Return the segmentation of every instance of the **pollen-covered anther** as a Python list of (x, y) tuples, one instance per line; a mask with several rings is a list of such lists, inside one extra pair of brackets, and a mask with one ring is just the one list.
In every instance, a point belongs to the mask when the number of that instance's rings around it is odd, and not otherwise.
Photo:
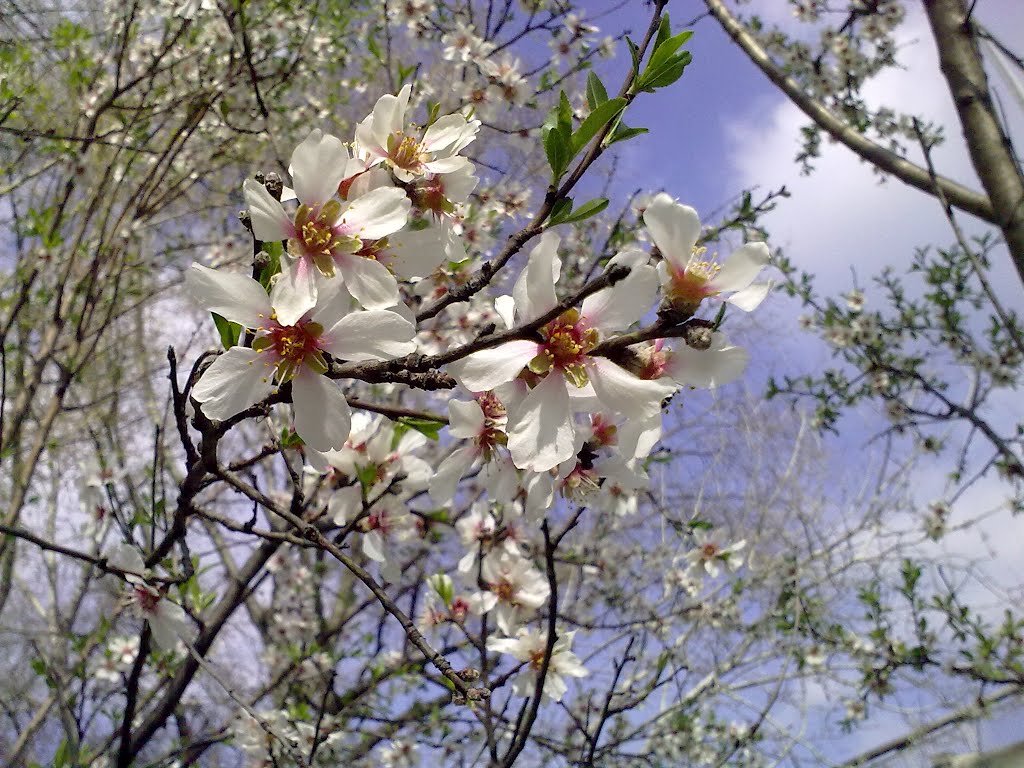
[(388, 157), (395, 166), (407, 171), (417, 170), (424, 162), (425, 150), (417, 140), (400, 132), (397, 132), (388, 137)]
[(577, 310), (573, 309), (566, 312), (541, 329), (540, 334), (544, 340), (539, 354), (530, 361), (528, 368), (532, 373), (543, 374), (553, 369), (558, 369), (577, 387), (587, 386), (588, 378), (584, 364), (586, 354), (598, 344), (599, 336), (596, 329), (588, 328)]
[(268, 335), (257, 338), (253, 343), (253, 349), (258, 352), (270, 349), (279, 360), (277, 364), (277, 378), (279, 383), (283, 383), (293, 378), (303, 364), (320, 374), (327, 371), (328, 366), (319, 345), (319, 338), (323, 331), (322, 326), (311, 321), (294, 326), (275, 326)]

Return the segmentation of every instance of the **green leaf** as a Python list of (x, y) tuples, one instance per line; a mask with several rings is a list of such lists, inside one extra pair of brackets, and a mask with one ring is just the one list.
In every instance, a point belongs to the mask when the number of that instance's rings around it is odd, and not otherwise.
[(595, 72), (591, 71), (588, 75), (586, 90), (586, 96), (589, 108), (593, 110), (608, 100), (608, 95), (605, 87)]
[(638, 73), (640, 72), (640, 56), (639, 47), (632, 41), (630, 37), (626, 36), (625, 39), (630, 52), (634, 71)]
[(648, 132), (648, 128), (630, 128), (621, 123), (618, 128), (605, 139), (604, 146), (610, 146), (621, 141), (624, 141), (634, 137)]
[(669, 15), (666, 11), (660, 21), (656, 39), (652, 48), (652, 53), (656, 52), (671, 36), (671, 27)]
[(229, 349), (237, 344), (241, 334), (242, 328), (239, 324), (229, 322), (217, 313), (211, 313), (218, 331), (222, 345), (225, 349)]
[(543, 138), (544, 149), (552, 172), (552, 179), (557, 182), (564, 174), (571, 160), (570, 151), (570, 141), (564, 137), (556, 128), (548, 132)]
[(446, 423), (437, 420), (417, 417), (403, 416), (398, 418), (398, 423), (421, 433), (430, 439), (435, 441), (439, 439), (439, 431)]
[(599, 213), (605, 209), (609, 203), (608, 199), (602, 198), (596, 198), (585, 203), (575, 210), (565, 216), (559, 223), (576, 223)]
[(553, 226), (562, 223), (565, 217), (569, 215), (573, 206), (573, 202), (571, 198), (563, 198), (556, 201), (548, 218), (547, 226)]
[(616, 98), (603, 102), (590, 113), (572, 137), (572, 151), (574, 156), (582, 150), (600, 130), (617, 117), (628, 102), (623, 98)]
[(674, 83), (681, 77), (687, 65), (693, 60), (690, 52), (684, 52), (655, 67), (649, 67), (635, 86), (638, 91), (652, 92), (656, 89), (665, 87)]
[[(667, 39), (657, 45), (648, 61), (647, 70), (658, 67), (670, 60), (679, 48), (692, 37), (693, 31), (687, 30), (675, 36)], [(663, 18), (663, 24), (666, 19)]]

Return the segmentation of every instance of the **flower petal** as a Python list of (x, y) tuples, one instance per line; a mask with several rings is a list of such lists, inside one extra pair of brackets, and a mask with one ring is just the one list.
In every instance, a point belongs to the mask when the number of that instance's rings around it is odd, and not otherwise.
[(601, 290), (585, 299), (581, 312), (593, 327), (605, 332), (623, 330), (641, 319), (652, 306), (657, 298), (659, 281), (656, 269), (646, 264), (635, 264), (627, 277), (614, 285)]
[(264, 289), (258, 282), (243, 274), (224, 272), (193, 263), (185, 275), (186, 287), (192, 297), (203, 307), (247, 328), (257, 328), (264, 325), (272, 312), (271, 302)]
[(324, 204), (333, 197), (343, 177), (349, 154), (341, 140), (318, 129), (314, 129), (304, 141), (296, 147), (292, 155), (289, 170), (292, 176), (296, 196), (304, 204), (314, 206)]
[(508, 447), (516, 467), (537, 472), (545, 472), (571, 457), (575, 451), (575, 431), (571, 416), (569, 398), (564, 378), (553, 372), (547, 376), (531, 391), (508, 417)]
[(643, 418), (648, 417), (660, 411), (662, 400), (675, 392), (677, 386), (665, 380), (646, 380), (640, 379), (606, 358), (589, 358), (587, 367), (594, 390), (601, 402), (607, 407), (630, 418)]
[(379, 187), (352, 201), (348, 207), (342, 212), (339, 226), (347, 233), (356, 235), (363, 239), (378, 239), (399, 231), (407, 224), (411, 203), (403, 190), (395, 187)]
[(490, 390), (515, 378), (522, 369), (538, 354), (539, 344), (526, 340), (517, 340), (492, 348), (479, 351), (448, 365), (447, 370), (467, 389), (473, 392), (481, 392)]
[(749, 354), (744, 348), (728, 345), (728, 341), (723, 333), (715, 333), (712, 340), (712, 346), (705, 350), (697, 350), (684, 345), (674, 350), (667, 364), (665, 374), (681, 384), (703, 388), (715, 388), (736, 379), (745, 369), (749, 361)]
[(469, 439), (477, 437), (483, 429), (485, 422), (485, 418), (479, 403), (474, 400), (469, 401), (449, 400), (448, 404), (449, 416), (449, 434), (454, 438)]
[(285, 240), (293, 236), (295, 232), (293, 220), (286, 212), (281, 203), (273, 198), (263, 185), (252, 179), (246, 179), (243, 184), (243, 191), (247, 206), (249, 210), (253, 233), (257, 239), (266, 242), (271, 242)]
[(665, 193), (659, 193), (647, 207), (643, 216), (644, 222), (654, 241), (665, 259), (677, 269), (681, 270), (686, 266), (701, 231), (701, 225), (697, 213), (693, 208), (678, 203)]
[(338, 264), (349, 293), (366, 309), (385, 309), (399, 303), (400, 298), (396, 279), (382, 264), (373, 259), (347, 254)]
[(388, 263), (397, 275), (405, 279), (419, 278), (431, 274), (448, 256), (449, 240), (445, 231), (439, 226), (431, 226), (421, 230), (405, 230), (389, 236), (387, 254), (390, 257)]
[(769, 263), (770, 255), (767, 245), (761, 242), (746, 244), (732, 253), (723, 263), (721, 269), (713, 280), (709, 283), (708, 287), (718, 292), (737, 291), (745, 288), (751, 284), (763, 267)]
[(350, 432), (351, 412), (345, 397), (334, 382), (304, 367), (292, 381), (293, 405), (296, 432), (303, 441), (315, 449), (323, 451), (342, 448)]
[(345, 316), (321, 336), (323, 348), (338, 358), (355, 361), (368, 360), (386, 360), (415, 352), (415, 346), (412, 340), (415, 335), (415, 327), (410, 322), (393, 311), (383, 310), (353, 312)]
[(734, 293), (725, 300), (743, 311), (751, 311), (761, 304), (767, 296), (774, 284), (771, 280), (764, 283), (755, 283), (744, 289)]
[(539, 243), (530, 253), (527, 265), (517, 280), (513, 289), (513, 296), (519, 323), (526, 323), (553, 309), (557, 304), (555, 285), (559, 277), (561, 262), (557, 255), (560, 237), (557, 233), (549, 230), (543, 234)]
[(277, 317), (277, 322), (283, 326), (295, 325), (302, 316), (316, 305), (318, 296), (318, 272), (307, 259), (299, 259), (290, 263), (286, 260), (272, 287), (270, 299)]
[(265, 355), (244, 347), (233, 347), (217, 358), (203, 374), (191, 391), (191, 397), (202, 404), (201, 410), (208, 418), (223, 421), (233, 416), (270, 395), (276, 388), (273, 382), (273, 361)]
[(474, 462), (479, 451), (475, 446), (469, 445), (457, 449), (442, 461), (432, 476), (429, 482), (429, 493), (432, 500), (436, 505), (441, 506), (447, 505), (454, 498), (458, 484)]

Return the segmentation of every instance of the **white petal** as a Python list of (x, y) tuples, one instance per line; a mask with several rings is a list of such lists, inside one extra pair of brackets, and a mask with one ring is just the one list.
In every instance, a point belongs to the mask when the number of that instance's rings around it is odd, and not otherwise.
[(463, 136), (470, 128), (464, 116), (456, 113), (438, 118), (425, 132), (422, 143), (423, 147), (429, 152), (439, 152), (462, 140)]
[(382, 563), (386, 562), (385, 542), (382, 534), (377, 530), (371, 530), (364, 535), (362, 545), (363, 552), (369, 558), (377, 562)]
[(362, 512), (362, 494), (361, 487), (357, 484), (339, 489), (330, 497), (328, 504), (328, 513), (336, 525), (344, 526)]
[(665, 193), (659, 193), (646, 209), (643, 216), (645, 224), (664, 258), (679, 270), (686, 266), (701, 230), (699, 217), (693, 208), (678, 203)]
[(272, 382), (274, 360), (266, 355), (244, 347), (233, 347), (218, 357), (204, 373), (191, 392), (191, 397), (202, 404), (202, 412), (209, 418), (223, 421), (253, 405), (271, 394), (276, 388)]
[(294, 225), (292, 219), (285, 211), (281, 203), (273, 198), (263, 185), (252, 179), (246, 179), (243, 185), (243, 192), (249, 212), (254, 236), (259, 240), (269, 242), (285, 240), (293, 236), (294, 232)]
[(553, 371), (537, 385), (508, 417), (508, 447), (516, 467), (537, 472), (545, 472), (571, 457), (575, 448), (575, 430), (571, 419), (569, 399), (564, 378)]
[(751, 311), (761, 304), (768, 294), (773, 286), (773, 282), (769, 281), (765, 283), (755, 283), (744, 289), (734, 293), (725, 300), (743, 311)]
[(479, 351), (448, 365), (447, 370), (467, 389), (473, 392), (481, 392), (490, 390), (515, 378), (524, 367), (538, 354), (539, 346), (536, 342), (517, 340), (492, 348)]
[(449, 434), (456, 438), (469, 439), (477, 437), (483, 429), (485, 422), (485, 417), (479, 404), (474, 400), (469, 401), (451, 400), (448, 403), (449, 418)]
[(341, 140), (331, 135), (325, 135), (318, 129), (314, 129), (306, 139), (296, 147), (291, 158), (290, 170), (296, 195), (301, 202), (308, 205), (322, 205), (333, 197), (343, 177), (346, 164), (349, 159), (348, 152)]
[(604, 332), (623, 330), (641, 319), (652, 306), (657, 298), (659, 282), (656, 269), (648, 265), (636, 265), (627, 277), (616, 284), (588, 297), (582, 305), (581, 314), (596, 328)]
[(399, 276), (405, 279), (419, 278), (430, 274), (446, 259), (448, 246), (446, 234), (440, 227), (432, 226), (422, 230), (407, 230), (388, 236), (388, 249), (387, 253), (390, 258), (389, 264)]
[(423, 169), (429, 173), (438, 174), (446, 174), (457, 173), (471, 164), (466, 158), (459, 156), (448, 157), (431, 160), (423, 164)]
[(182, 607), (162, 597), (156, 607), (155, 615), (150, 615), (148, 619), (154, 640), (159, 648), (165, 652), (174, 652), (179, 638), (183, 639), (187, 626), (185, 613)]
[(283, 326), (295, 325), (302, 316), (316, 305), (318, 297), (318, 272), (306, 258), (289, 262), (285, 261), (271, 289), (270, 299), (277, 317), (277, 322)]
[(411, 204), (403, 189), (393, 187), (382, 187), (373, 190), (351, 202), (341, 215), (340, 226), (347, 233), (355, 234), (364, 239), (378, 239), (399, 231), (407, 224)]
[(347, 401), (337, 385), (332, 381), (304, 367), (292, 381), (293, 406), (296, 432), (303, 441), (319, 451), (343, 448), (350, 431), (351, 415)]
[(732, 253), (723, 263), (721, 269), (708, 286), (718, 292), (735, 291), (745, 288), (755, 279), (763, 267), (769, 263), (770, 254), (766, 244), (762, 242), (746, 244)]
[(339, 266), (347, 288), (353, 297), (366, 309), (385, 309), (399, 303), (400, 299), (397, 282), (392, 274), (379, 261), (354, 255), (347, 255), (340, 262)]
[(203, 307), (247, 328), (257, 328), (264, 325), (272, 312), (271, 302), (262, 286), (258, 282), (243, 274), (226, 272), (209, 268), (193, 263), (185, 275), (186, 287), (192, 297)]
[(560, 235), (550, 230), (543, 234), (539, 243), (530, 253), (527, 266), (518, 278), (513, 290), (513, 296), (520, 324), (528, 322), (546, 313), (557, 305), (557, 296), (555, 290), (555, 284), (559, 278), (561, 262), (557, 255), (557, 249), (560, 242)]
[(510, 329), (514, 327), (515, 310), (515, 301), (512, 296), (506, 295), (495, 297), (494, 304), (494, 308), (504, 324), (506, 329)]
[(480, 450), (471, 445), (457, 449), (438, 466), (429, 483), (429, 494), (434, 503), (439, 506), (444, 506), (451, 502), (455, 495), (458, 484), (474, 462)]
[(666, 368), (666, 374), (679, 383), (702, 388), (713, 388), (728, 383), (742, 374), (749, 360), (749, 353), (741, 347), (729, 346), (723, 333), (715, 333), (712, 345), (708, 350), (699, 350), (684, 346), (674, 350)]
[(672, 394), (677, 388), (671, 382), (664, 380), (644, 380), (638, 378), (606, 358), (589, 358), (587, 367), (591, 382), (600, 401), (607, 407), (630, 418), (641, 418), (648, 417), (660, 411), (662, 400)]
[(386, 310), (352, 312), (344, 317), (322, 335), (321, 340), (324, 349), (339, 358), (353, 361), (393, 359), (414, 352), (416, 347), (412, 340), (415, 334), (415, 328), (409, 321), (394, 312)]

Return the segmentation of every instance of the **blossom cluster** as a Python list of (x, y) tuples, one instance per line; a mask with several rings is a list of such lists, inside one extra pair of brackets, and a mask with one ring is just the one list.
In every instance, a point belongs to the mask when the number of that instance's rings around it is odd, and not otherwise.
[[(489, 500), (456, 522), (465, 552), (459, 566), (468, 590), (457, 596), (450, 576), (438, 573), (420, 623), (426, 628), (446, 622), (462, 625), (469, 614), (493, 618), (500, 634), (489, 638), (488, 647), (528, 663), (514, 690), (525, 693), (548, 651), (546, 695), (557, 699), (565, 689), (561, 677), (587, 674), (571, 651), (572, 635), (561, 634), (549, 650), (547, 637), (525, 626), (547, 600), (552, 588), (526, 548), (517, 545), (561, 497), (625, 516), (637, 509), (637, 494), (647, 487), (646, 459), (661, 436), (661, 407), (682, 387), (717, 387), (740, 375), (749, 357), (706, 320), (686, 325), (706, 300), (721, 300), (747, 312), (762, 302), (771, 284), (754, 282), (770, 258), (764, 242), (747, 243), (719, 264), (698, 245), (702, 228), (696, 212), (662, 192), (647, 205), (642, 217), (655, 251), (626, 246), (606, 263), (603, 283), (576, 300), (562, 290), (561, 236), (549, 229), (541, 235), (509, 293), (490, 300), (480, 291), (461, 306), (495, 322), (496, 331), (477, 337), (462, 333), (464, 324), (447, 333), (423, 334), (406, 299), (446, 296), (442, 275), (469, 261), (461, 220), (478, 180), (474, 165), (462, 153), (474, 140), (481, 124), (459, 112), (431, 119), (424, 129), (409, 122), (410, 85), (395, 95), (384, 95), (355, 130), (350, 144), (315, 129), (293, 152), (289, 168), (292, 188), (247, 179), (243, 188), (253, 235), (263, 249), (252, 277), (193, 264), (185, 281), (195, 301), (236, 327), (234, 342), (203, 371), (189, 393), (205, 417), (218, 422), (257, 414), (252, 405), (290, 401), (294, 431), (303, 444), (302, 455), (334, 525), (359, 538), (362, 554), (377, 565), (382, 582), (401, 580), (399, 549), (424, 533), (429, 510), (415, 508), (426, 500), (442, 508), (459, 496), (462, 478), (473, 474)], [(452, 449), (435, 469), (416, 454), (428, 437), (382, 417), (352, 411), (342, 384), (338, 364), (393, 360), (415, 353), (444, 353), (438, 364), (466, 392), (446, 402)]]

